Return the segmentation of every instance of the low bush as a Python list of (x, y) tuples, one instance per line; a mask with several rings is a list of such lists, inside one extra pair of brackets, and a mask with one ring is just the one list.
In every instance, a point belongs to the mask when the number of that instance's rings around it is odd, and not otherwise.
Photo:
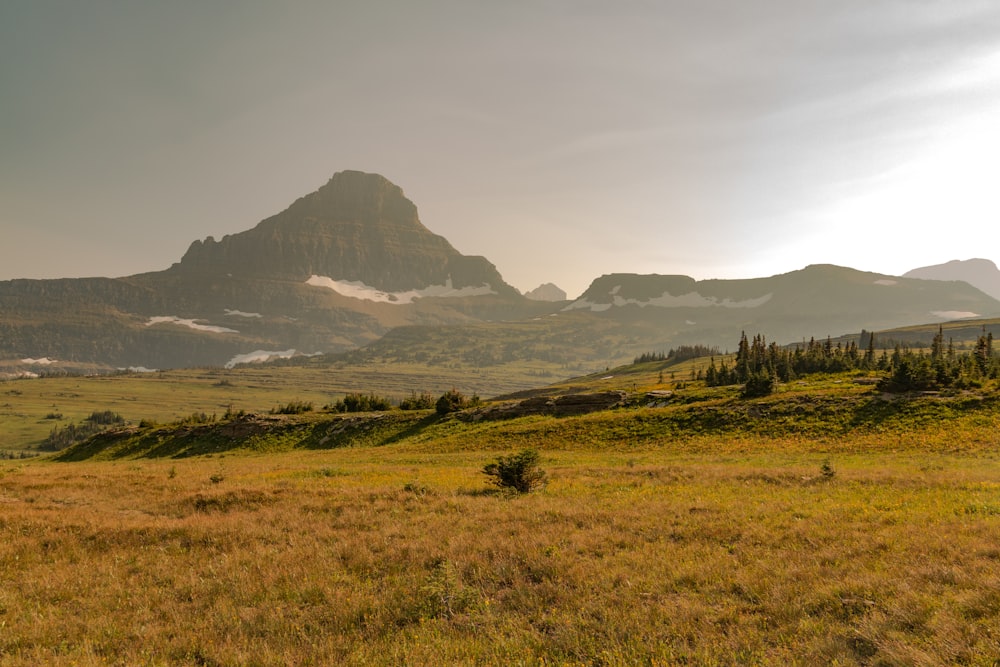
[(743, 389), (742, 394), (745, 398), (761, 397), (769, 395), (774, 391), (775, 380), (772, 375), (765, 373), (754, 373), (748, 379)]
[(356, 393), (346, 394), (344, 398), (331, 405), (326, 406), (325, 410), (336, 412), (345, 413), (386, 411), (392, 409), (392, 404), (390, 399), (386, 397), (378, 396), (373, 393), (365, 394)]
[(414, 410), (431, 409), (435, 407), (435, 400), (429, 392), (423, 392), (419, 395), (412, 391), (410, 396), (399, 403), (399, 408), (403, 410)]
[(40, 451), (60, 451), (97, 433), (112, 427), (123, 425), (125, 421), (120, 414), (108, 411), (94, 412), (79, 424), (69, 424), (62, 429), (54, 428), (49, 435), (39, 446)]
[(482, 471), (497, 486), (504, 489), (513, 489), (520, 493), (527, 493), (544, 486), (546, 479), (546, 473), (538, 467), (540, 455), (535, 449), (526, 449), (517, 454), (499, 457), (495, 462), (485, 465)]
[(292, 401), (282, 406), (278, 406), (271, 411), (272, 414), (283, 414), (290, 415), (301, 414), (313, 411), (314, 407), (312, 402), (300, 401)]
[(436, 410), (439, 415), (443, 416), (466, 408), (478, 406), (481, 402), (479, 396), (474, 393), (471, 397), (467, 397), (456, 389), (452, 389), (440, 396), (435, 405)]

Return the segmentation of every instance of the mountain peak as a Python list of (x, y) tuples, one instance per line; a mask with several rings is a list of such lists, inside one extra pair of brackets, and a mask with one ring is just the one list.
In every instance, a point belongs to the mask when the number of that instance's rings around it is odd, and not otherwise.
[(993, 261), (981, 258), (974, 258), (966, 260), (952, 260), (943, 264), (921, 267), (905, 273), (903, 277), (938, 280), (960, 280), (966, 282), (992, 297), (1000, 299), (1000, 270)]
[(314, 276), (340, 281), (359, 282), (371, 288), (391, 293), (449, 284), (456, 288), (489, 286), (496, 292), (514, 293), (486, 258), (462, 255), (443, 237), (431, 232), (419, 220), (417, 208), (405, 195), (402, 189), (381, 175), (350, 170), (338, 172), (319, 189), (298, 199), (283, 211), (262, 221), (254, 228), (216, 241), (210, 237), (203, 241), (195, 241), (174, 270), (180, 272), (305, 281)]
[(545, 283), (532, 290), (527, 292), (523, 295), (529, 299), (537, 301), (554, 302), (567, 301), (567, 293), (553, 283)]

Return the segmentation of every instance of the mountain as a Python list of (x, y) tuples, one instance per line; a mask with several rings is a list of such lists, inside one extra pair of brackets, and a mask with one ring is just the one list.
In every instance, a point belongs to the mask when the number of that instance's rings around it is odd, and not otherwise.
[(349, 171), (337, 173), (324, 186), (246, 231), (226, 237), (193, 242), (181, 260), (166, 270), (121, 278), (2, 281), (0, 285), (0, 359), (54, 359), (66, 365), (161, 368), (200, 365), (221, 365), (247, 359), (349, 350), (377, 339), (393, 327), (410, 324), (439, 325), (528, 316), (548, 307), (522, 298), (484, 257), (461, 255), (446, 239), (429, 231), (419, 220), (416, 207), (399, 188), (380, 175)]
[[(1000, 302), (964, 283), (928, 281), (896, 277), (827, 265), (815, 265), (790, 273), (757, 279), (697, 281), (687, 276), (612, 274), (597, 278), (580, 298), (545, 316), (518, 321), (457, 324), (444, 327), (398, 327), (371, 344), (346, 356), (355, 363), (392, 365), (398, 363), (464, 364), (482, 371), (507, 364), (557, 364), (563, 368), (587, 372), (623, 364), (644, 353), (661, 352), (684, 345), (703, 344), (733, 351), (743, 330), (749, 335), (763, 334), (768, 342), (795, 343), (814, 337), (857, 341), (862, 330), (879, 331), (879, 341), (920, 341), (926, 330), (936, 334), (938, 323), (959, 319), (945, 328), (952, 332), (980, 331), (984, 321), (959, 318), (1000, 314)], [(935, 324), (919, 328), (920, 334), (897, 332), (883, 337), (884, 330), (931, 322)]]
[(957, 281), (964, 281), (988, 294), (994, 298), (1000, 299), (1000, 271), (994, 262), (986, 259), (975, 258), (967, 260), (953, 260), (946, 263), (914, 269), (905, 273), (904, 277), (934, 280)]
[(781, 342), (965, 318), (1000, 316), (1000, 302), (964, 282), (900, 278), (822, 264), (768, 278), (696, 281), (688, 276), (613, 274), (596, 278), (583, 295), (570, 303), (555, 285), (543, 285), (527, 298), (508, 285), (487, 258), (464, 255), (421, 223), (417, 209), (400, 188), (377, 174), (347, 171), (335, 174), (326, 184), (245, 231), (221, 238), (194, 241), (180, 260), (166, 270), (118, 278), (0, 281), (0, 376), (72, 371), (91, 372), (130, 367), (157, 368), (225, 365), (285, 357), (358, 351), (359, 357), (421, 363), (461, 363), (481, 370), (496, 364), (546, 362), (564, 367), (617, 364), (641, 353), (690, 343), (732, 348), (743, 330)]
[(537, 301), (556, 302), (567, 301), (567, 293), (557, 286), (551, 283), (545, 283), (532, 290), (527, 292), (523, 295), (529, 299)]
[(688, 276), (619, 274), (606, 275), (594, 281), (581, 297), (562, 309), (568, 312), (580, 311), (657, 330), (664, 346), (695, 343), (732, 347), (742, 331), (763, 333), (769, 341), (792, 342), (805, 338), (831, 336), (863, 329), (876, 330), (921, 323), (1000, 315), (1000, 302), (965, 283), (920, 280), (859, 271), (831, 265), (813, 265), (797, 271), (765, 278), (696, 281)]
[(431, 232), (420, 222), (416, 207), (398, 187), (380, 175), (347, 170), (337, 174), (319, 190), (299, 199), (284, 211), (265, 220), (250, 230), (215, 241), (212, 237), (193, 243), (179, 263), (170, 269), (173, 274), (302, 281), (314, 276), (361, 284), (371, 289), (389, 294), (449, 285), (455, 291), (472, 290), (509, 296), (515, 292), (485, 258), (462, 255), (444, 238)]

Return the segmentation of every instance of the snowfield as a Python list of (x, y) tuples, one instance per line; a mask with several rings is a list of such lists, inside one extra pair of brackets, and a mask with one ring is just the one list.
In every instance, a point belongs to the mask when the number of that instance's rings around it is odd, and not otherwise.
[(258, 363), (280, 358), (290, 358), (296, 354), (296, 349), (288, 349), (290, 350), (278, 351), (257, 350), (249, 353), (236, 355), (223, 366), (227, 369), (231, 369), (240, 364), (253, 363)]
[(479, 296), (497, 294), (490, 285), (484, 284), (479, 287), (454, 288), (450, 277), (444, 285), (432, 285), (425, 288), (400, 292), (384, 292), (359, 281), (338, 281), (328, 277), (313, 275), (306, 281), (308, 285), (330, 289), (344, 296), (357, 299), (397, 305), (411, 304), (415, 299), (430, 297), (460, 297)]
[(773, 292), (757, 298), (737, 301), (727, 298), (720, 300), (715, 297), (705, 297), (696, 292), (690, 292), (683, 295), (675, 296), (666, 291), (659, 297), (643, 300), (621, 297), (617, 293), (621, 286), (617, 286), (609, 294), (612, 298), (611, 303), (596, 303), (583, 298), (563, 308), (564, 311), (583, 309), (588, 309), (594, 312), (601, 312), (609, 309), (613, 306), (637, 305), (641, 307), (649, 307), (676, 308), (680, 307), (699, 308), (715, 307), (732, 308), (755, 308), (767, 303), (773, 296)]
[(225, 315), (227, 316), (231, 316), (247, 318), (261, 318), (263, 317), (260, 313), (246, 312), (238, 310), (224, 309)]
[(32, 365), (50, 365), (58, 362), (57, 360), (46, 357), (36, 359), (32, 358), (28, 358), (20, 359), (21, 363)]
[(239, 333), (237, 330), (213, 325), (201, 324), (197, 321), (193, 319), (184, 319), (174, 316), (159, 316), (155, 317), (151, 317), (146, 324), (146, 327), (166, 323), (185, 326), (194, 330), (216, 333)]
[(953, 311), (932, 311), (930, 314), (935, 317), (947, 320), (952, 320), (974, 318), (981, 316), (977, 313), (966, 311)]
[(4, 373), (0, 374), (0, 379), (6, 380), (17, 379), (35, 379), (40, 377), (39, 374), (28, 371), (22, 371), (15, 373)]

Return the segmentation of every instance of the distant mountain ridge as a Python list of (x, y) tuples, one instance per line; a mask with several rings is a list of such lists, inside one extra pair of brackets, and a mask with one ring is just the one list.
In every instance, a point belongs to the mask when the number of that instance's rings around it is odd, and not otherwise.
[(527, 292), (523, 295), (529, 299), (537, 301), (558, 302), (567, 300), (567, 293), (557, 286), (552, 283), (545, 283), (532, 290)]
[(770, 341), (791, 342), (803, 338), (902, 326), (901, 322), (931, 322), (1000, 315), (1000, 302), (964, 283), (928, 281), (877, 274), (831, 265), (811, 265), (801, 270), (765, 278), (698, 281), (683, 275), (609, 274), (596, 279), (581, 297), (563, 308), (566, 312), (581, 311), (603, 317), (656, 323), (677, 342), (731, 345), (742, 330), (765, 333)]
[(508, 360), (546, 359), (562, 364), (620, 362), (635, 354), (682, 344), (734, 345), (741, 331), (758, 332), (777, 342), (962, 318), (1000, 316), (1000, 302), (965, 283), (893, 277), (822, 264), (765, 279), (696, 281), (688, 276), (613, 274), (598, 277), (580, 298), (568, 303), (564, 292), (550, 283), (522, 297), (485, 257), (461, 255), (447, 240), (424, 227), (413, 204), (399, 187), (377, 174), (348, 171), (336, 173), (326, 184), (244, 232), (193, 242), (181, 260), (166, 270), (119, 278), (0, 281), (0, 376), (71, 369), (88, 372), (130, 367), (157, 368), (229, 365), (249, 361), (355, 350), (381, 340), (384, 358), (410, 358), (404, 347), (431, 329), (449, 330), (433, 338), (444, 346), (423, 345), (412, 361), (441, 364), (460, 357), (480, 368)]
[(904, 277), (934, 280), (959, 280), (964, 281), (977, 288), (996, 299), (1000, 299), (1000, 270), (992, 260), (978, 258), (974, 258), (967, 260), (953, 260), (943, 264), (922, 267), (906, 272)]

